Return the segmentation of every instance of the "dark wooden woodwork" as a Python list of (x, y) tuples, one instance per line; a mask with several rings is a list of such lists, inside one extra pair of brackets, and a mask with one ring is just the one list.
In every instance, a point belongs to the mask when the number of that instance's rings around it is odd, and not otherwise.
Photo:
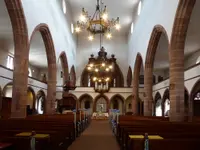
[(12, 98), (4, 97), (2, 98), (2, 102), (1, 117), (4, 118), (10, 118), (11, 112), (11, 108)]

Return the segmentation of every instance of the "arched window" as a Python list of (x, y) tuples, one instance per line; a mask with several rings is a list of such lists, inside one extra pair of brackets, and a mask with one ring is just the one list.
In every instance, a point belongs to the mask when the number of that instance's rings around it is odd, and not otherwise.
[(198, 92), (195, 97), (194, 100), (200, 100), (200, 92)]
[(140, 1), (138, 5), (138, 12), (137, 12), (139, 16), (141, 12), (142, 2)]
[(166, 99), (164, 106), (165, 104), (165, 109), (164, 112), (165, 110), (164, 114), (165, 116), (169, 116), (170, 106), (170, 100), (168, 99)]
[(90, 101), (85, 101), (85, 109), (89, 109), (90, 107)]
[(62, 6), (64, 14), (66, 14), (66, 4), (65, 0), (62, 1)]
[(28, 76), (31, 77), (32, 77), (32, 71), (30, 67), (28, 70)]
[(162, 100), (160, 99), (158, 99), (156, 103), (156, 107), (155, 110), (156, 108), (155, 115), (158, 116), (162, 116), (162, 104), (161, 106)]

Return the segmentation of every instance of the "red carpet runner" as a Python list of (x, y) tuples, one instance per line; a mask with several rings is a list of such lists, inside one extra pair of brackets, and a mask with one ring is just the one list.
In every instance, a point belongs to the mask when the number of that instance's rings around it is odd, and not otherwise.
[(96, 120), (93, 120), (90, 125), (82, 134), (79, 138), (77, 138), (75, 142), (70, 146), (68, 150), (120, 150), (120, 149), (114, 136), (112, 133), (108, 120), (104, 120), (100, 121)]

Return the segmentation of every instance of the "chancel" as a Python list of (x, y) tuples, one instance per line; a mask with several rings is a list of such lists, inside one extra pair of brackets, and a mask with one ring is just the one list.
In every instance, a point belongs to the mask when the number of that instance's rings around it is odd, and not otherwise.
[(200, 0), (64, 0), (0, 0), (0, 149), (5, 150), (108, 150), (200, 150), (200, 145), (200, 70)]

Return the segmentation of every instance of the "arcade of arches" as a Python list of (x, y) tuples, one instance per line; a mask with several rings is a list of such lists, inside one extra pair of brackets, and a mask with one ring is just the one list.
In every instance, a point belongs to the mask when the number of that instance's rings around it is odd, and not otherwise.
[[(113, 32), (111, 40), (106, 38), (106, 34), (100, 37), (95, 34), (93, 41), (87, 39), (88, 34), (84, 32), (77, 33), (76, 19), (78, 18), (79, 6), (85, 6), (89, 9), (88, 12), (93, 11), (92, 6), (96, 6), (96, 2), (88, 0), (88, 4), (83, 1), (63, 0), (53, 0), (50, 3), (46, 2), (38, 3), (33, 0), (1, 0), (0, 3), (0, 118), (6, 119), (11, 118), (29, 118), (41, 116), (51, 116), (65, 114), (71, 114), (76, 111), (81, 116), (83, 110), (87, 110), (91, 115), (93, 120), (107, 120), (111, 115), (111, 109), (119, 110), (120, 117), (122, 116), (162, 118), (172, 122), (195, 121), (199, 122), (200, 112), (200, 18), (200, 1), (196, 0), (175, 0), (171, 1), (161, 0), (158, 4), (156, 0), (136, 0), (133, 2), (123, 2), (118, 0), (115, 10), (110, 0), (104, 0), (113, 12), (108, 15), (119, 14), (121, 28), (118, 33), (109, 29), (109, 33)], [(99, 44), (106, 48), (106, 58), (111, 57), (115, 59), (114, 63), (112, 62), (113, 71), (111, 76), (106, 83), (101, 84), (101, 80), (96, 81), (87, 66), (89, 58), (100, 51)], [(96, 82), (102, 86), (109, 86), (108, 91), (96, 91)], [(101, 71), (97, 69), (96, 73), (101, 75)], [(171, 9), (160, 9), (165, 7)], [(108, 16), (112, 18), (116, 16)], [(148, 22), (144, 21), (148, 18)]]
[[(194, 70), (198, 69), (199, 59), (199, 42), (195, 43), (200, 37), (200, 31), (195, 23), (199, 21), (197, 17), (199, 13), (198, 8), (199, 3), (194, 0), (183, 7), (181, 1), (177, 8), (181, 10), (177, 11), (177, 17), (174, 21), (180, 24), (178, 13), (184, 18), (186, 23), (180, 33), (176, 37), (176, 24), (172, 27), (171, 36), (164, 26), (157, 24), (153, 28), (147, 46), (146, 57), (139, 52), (134, 54), (135, 62), (124, 64), (123, 60), (118, 54), (116, 50), (117, 63), (115, 67), (115, 75), (119, 76), (117, 83), (112, 89), (112, 93), (105, 94), (106, 100), (102, 100), (105, 106), (104, 111), (114, 108), (120, 109), (120, 113), (123, 114), (128, 110), (138, 115), (142, 113), (146, 116), (154, 115), (159, 116), (168, 116), (173, 121), (183, 120), (185, 116), (199, 116), (199, 106), (198, 102), (199, 93), (198, 82), (199, 74)], [(53, 31), (48, 27), (52, 25), (40, 23), (30, 32), (28, 26), (26, 15), (24, 13), (25, 5), (19, 0), (12, 6), (13, 8), (19, 4), (19, 10), (23, 15), (21, 20), (11, 16), (17, 15), (17, 11), (11, 11), (9, 6), (9, 0), (1, 1), (2, 7), (2, 13), (1, 17), (8, 20), (9, 32), (14, 33), (13, 36), (0, 33), (2, 38), (9, 37), (10, 39), (4, 42), (10, 43), (1, 48), (1, 66), (2, 72), (7, 72), (1, 75), (2, 80), (1, 85), (1, 109), (3, 109), (4, 103), (4, 98), (11, 98), (10, 107), (11, 117), (25, 117), (27, 114), (26, 109), (30, 109), (36, 113), (45, 113), (50, 114), (55, 113), (60, 103), (58, 99), (62, 99), (62, 87), (69, 78), (74, 86), (78, 86), (76, 90), (72, 92), (75, 101), (81, 104), (73, 107), (89, 108), (93, 111), (99, 108), (95, 104), (95, 100), (98, 93), (92, 93), (93, 84), (89, 84), (88, 71), (83, 67), (79, 70), (79, 66), (71, 65), (73, 62), (68, 57), (69, 52), (63, 51), (57, 52), (55, 49), (55, 36)], [(24, 37), (20, 37), (15, 32), (23, 26)], [(42, 100), (36, 100), (38, 91), (44, 91)], [(178, 45), (176, 43), (177, 38), (182, 38), (184, 42)], [(183, 68), (181, 72), (174, 67), (174, 65)], [(181, 7), (187, 8), (187, 12), (182, 12)], [(132, 102), (127, 106), (126, 98)], [(180, 49), (176, 54), (173, 49)], [(23, 61), (28, 59), (28, 62), (24, 65)], [(28, 89), (29, 92), (26, 94), (24, 89)], [(78, 52), (80, 44), (76, 45)], [(73, 33), (68, 37), (74, 38)], [(83, 62), (87, 63), (87, 60), (80, 60)], [(128, 95), (133, 95), (131, 99)], [(176, 109), (180, 109), (178, 114)], [(84, 97), (85, 92), (88, 96)], [(131, 39), (128, 43), (131, 45)], [(177, 58), (179, 55), (181, 61)], [(1, 40), (2, 46), (4, 41)], [(38, 58), (42, 60), (38, 62)], [(24, 70), (23, 74), (20, 70)], [(9, 49), (8, 47), (14, 47)], [(77, 75), (76, 71), (78, 67)]]

